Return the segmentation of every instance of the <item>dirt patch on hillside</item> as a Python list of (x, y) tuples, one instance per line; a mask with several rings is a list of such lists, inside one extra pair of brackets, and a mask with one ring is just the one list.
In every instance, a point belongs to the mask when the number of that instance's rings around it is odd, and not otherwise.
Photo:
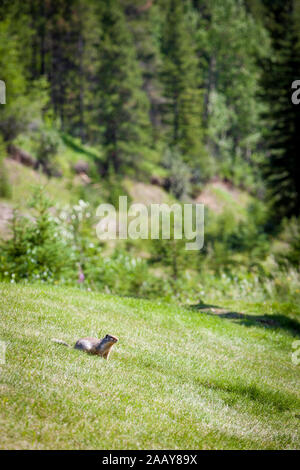
[(216, 196), (212, 193), (211, 188), (207, 187), (201, 193), (195, 200), (195, 202), (199, 204), (203, 204), (207, 207), (213, 211), (217, 213), (221, 213), (223, 209), (224, 205), (217, 200)]
[(10, 205), (6, 203), (2, 202), (0, 202), (0, 236), (6, 239), (9, 235), (9, 228), (8, 230), (9, 221), (12, 219), (13, 211)]
[(22, 178), (24, 178), (24, 173), (24, 171), (28, 172), (26, 173), (25, 174), (30, 174), (37, 184), (38, 183), (44, 183), (46, 182), (46, 178), (35, 170), (27, 167), (24, 169), (24, 165), (14, 160), (10, 159), (6, 158), (8, 159), (5, 159), (5, 165), (9, 173), (9, 177), (11, 185), (17, 185)]
[(221, 213), (225, 206), (225, 202), (219, 200), (217, 196), (214, 191), (215, 189), (220, 190), (224, 192), (229, 194), (232, 199), (238, 202), (240, 198), (241, 191), (233, 187), (230, 183), (220, 180), (215, 180), (206, 185), (206, 186), (202, 192), (196, 197), (195, 202), (204, 204), (206, 206), (210, 209), (217, 213)]
[(134, 203), (141, 203), (146, 205), (153, 204), (159, 204), (168, 202), (168, 196), (166, 192), (161, 188), (155, 185), (146, 184), (141, 182), (136, 183), (131, 183), (128, 187), (128, 191)]

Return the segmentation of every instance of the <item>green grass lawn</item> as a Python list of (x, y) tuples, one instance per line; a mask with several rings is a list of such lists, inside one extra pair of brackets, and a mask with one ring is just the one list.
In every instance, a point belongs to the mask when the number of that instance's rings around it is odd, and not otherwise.
[[(278, 321), (259, 321), (257, 317), (266, 313), (266, 305), (243, 304), (244, 317), (232, 314), (239, 307), (232, 301), (229, 314), (217, 315), (210, 309), (185, 308), (169, 304), (93, 293), (74, 288), (31, 285), (0, 284), (1, 340), (7, 343), (6, 363), (0, 366), (1, 406), (0, 410), (1, 448), (8, 449), (229, 449), (282, 449), (299, 448), (300, 400), (299, 384), (300, 367), (291, 362), (292, 343), (297, 337), (296, 322), (283, 324)], [(73, 343), (81, 336), (101, 336), (108, 332), (120, 338), (108, 361), (50, 342), (53, 337)]]

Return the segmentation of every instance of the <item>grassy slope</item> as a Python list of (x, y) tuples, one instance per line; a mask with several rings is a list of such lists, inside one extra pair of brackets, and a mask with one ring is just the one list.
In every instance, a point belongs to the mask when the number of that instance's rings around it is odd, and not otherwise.
[(24, 166), (8, 158), (5, 163), (11, 185), (11, 198), (7, 201), (11, 207), (18, 207), (26, 210), (28, 203), (32, 196), (34, 189), (38, 186), (44, 186), (48, 196), (62, 205), (70, 203), (72, 196), (67, 187), (67, 183), (68, 181), (62, 178), (53, 178), (49, 179), (44, 175), (30, 168)]
[[(102, 202), (107, 202), (108, 192), (111, 191), (111, 186), (107, 185), (107, 181), (99, 176), (98, 166), (101, 161), (101, 154), (95, 149), (79, 143), (78, 140), (66, 135), (62, 135), (62, 142), (57, 155), (54, 160), (54, 168), (60, 171), (62, 176), (49, 178), (43, 173), (27, 167), (9, 158), (6, 159), (5, 164), (11, 188), (11, 194), (9, 199), (0, 198), (0, 202), (6, 205), (10, 209), (17, 206), (26, 213), (28, 201), (31, 199), (33, 190), (36, 186), (43, 186), (47, 194), (55, 204), (64, 205), (77, 203), (78, 199), (82, 198), (81, 189), (86, 186), (81, 182), (79, 177), (75, 175), (73, 168), (75, 163), (82, 161), (88, 163), (91, 180), (86, 197), (90, 197), (92, 203), (100, 204)], [(170, 203), (176, 202), (174, 198), (168, 194), (165, 190), (155, 185), (142, 183), (126, 177), (123, 182), (124, 194), (125, 196), (127, 191), (132, 196), (133, 202), (139, 202), (148, 204), (161, 202)], [(36, 159), (32, 142), (26, 135), (15, 142), (19, 147), (28, 152)], [(153, 171), (159, 172), (159, 165), (153, 165)], [(1, 207), (0, 209), (0, 220), (1, 218)]]
[[(0, 288), (1, 304), (1, 339), (7, 342), (6, 364), (1, 366), (0, 379), (1, 400), (0, 423), (2, 448), (193, 448), (299, 448), (300, 440), (299, 431), (300, 399), (299, 387), (300, 367), (291, 363), (291, 347), (295, 332), (282, 328), (272, 328), (256, 322), (246, 324), (173, 305), (85, 292), (75, 288), (1, 284)], [(60, 338), (72, 343), (79, 337), (87, 335), (100, 336), (108, 332), (120, 337), (109, 362), (51, 342), (52, 337)], [(244, 312), (251, 314), (251, 304), (244, 306)], [(238, 309), (233, 301), (231, 310)]]

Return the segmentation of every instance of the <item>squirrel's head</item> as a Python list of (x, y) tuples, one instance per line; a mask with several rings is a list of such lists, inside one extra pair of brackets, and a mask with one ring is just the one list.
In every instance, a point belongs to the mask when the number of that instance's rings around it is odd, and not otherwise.
[(104, 340), (108, 343), (115, 344), (118, 340), (118, 338), (112, 335), (107, 334), (104, 338)]
[(101, 355), (106, 359), (108, 359), (109, 355), (113, 345), (118, 341), (118, 338), (112, 335), (107, 334), (101, 341), (99, 346), (96, 348), (99, 349), (101, 351)]

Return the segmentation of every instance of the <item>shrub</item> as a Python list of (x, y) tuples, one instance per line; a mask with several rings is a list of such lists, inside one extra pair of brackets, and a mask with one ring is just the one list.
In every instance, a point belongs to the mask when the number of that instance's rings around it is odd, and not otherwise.
[(5, 146), (1, 137), (0, 135), (0, 197), (7, 198), (11, 197), (11, 189), (5, 165), (4, 160), (6, 153)]
[(264, 275), (263, 263), (270, 251), (270, 241), (268, 236), (265, 231), (267, 213), (260, 203), (256, 203), (249, 205), (246, 218), (237, 221), (233, 212), (228, 210), (218, 216), (214, 216), (210, 213), (206, 219), (205, 244), (203, 252), (206, 258), (202, 257), (203, 262), (207, 261), (209, 267), (218, 273), (224, 271), (228, 274), (231, 269), (239, 267), (249, 269)]
[(42, 128), (35, 132), (34, 138), (36, 150), (35, 151), (38, 163), (48, 175), (55, 175), (56, 172), (54, 167), (53, 158), (57, 153), (60, 145), (60, 139), (57, 132)]
[(86, 265), (86, 277), (88, 284), (97, 289), (120, 295), (133, 295), (137, 296), (142, 295), (143, 289), (143, 285), (149, 276), (148, 267), (146, 262), (140, 258), (136, 258), (130, 255), (121, 249), (116, 249), (111, 256), (99, 256), (99, 251), (97, 259), (95, 257), (90, 257)]
[(50, 213), (51, 202), (45, 197), (41, 188), (38, 188), (35, 193), (30, 205), (33, 209), (34, 218), (20, 216), (15, 209), (11, 224), (12, 238), (0, 244), (0, 256), (1, 260), (0, 273), (0, 277), (15, 282), (23, 279), (30, 280), (35, 280), (39, 279), (44, 281), (53, 282), (54, 280), (63, 279), (64, 274), (67, 274), (74, 264), (74, 257), (71, 249), (67, 241), (62, 235), (60, 227)]
[(163, 160), (163, 166), (169, 170), (169, 175), (167, 179), (167, 188), (176, 198), (180, 199), (184, 196), (190, 193), (191, 189), (190, 184), (191, 174), (188, 166), (184, 163), (180, 154), (177, 149), (167, 149), (164, 155)]

